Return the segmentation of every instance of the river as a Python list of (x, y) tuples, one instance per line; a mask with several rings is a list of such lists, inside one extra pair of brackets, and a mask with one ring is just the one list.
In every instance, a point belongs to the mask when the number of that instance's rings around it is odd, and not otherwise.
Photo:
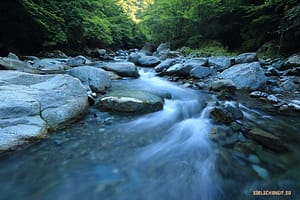
[[(112, 88), (125, 89), (142, 89), (165, 97), (164, 109), (160, 111), (140, 116), (119, 116), (99, 111), (91, 106), (87, 116), (67, 129), (55, 132), (46, 139), (35, 143), (19, 151), (6, 153), (0, 156), (0, 199), (11, 200), (19, 199), (26, 200), (69, 200), (95, 199), (154, 200), (158, 199), (167, 200), (206, 200), (259, 199), (252, 195), (253, 191), (261, 189), (278, 190), (288, 190), (292, 191), (292, 196), (279, 196), (278, 199), (294, 199), (299, 187), (299, 147), (300, 122), (299, 118), (271, 114), (260, 109), (259, 103), (244, 101), (241, 106), (246, 118), (259, 126), (263, 127), (267, 124), (270, 131), (281, 131), (285, 133), (285, 140), (292, 151), (281, 156), (269, 151), (266, 155), (244, 157), (228, 148), (219, 146), (212, 142), (209, 136), (214, 124), (208, 117), (209, 109), (216, 100), (215, 96), (207, 92), (185, 88), (156, 76), (154, 72), (140, 70), (141, 78), (113, 81)], [(278, 166), (272, 166), (261, 157), (269, 157), (274, 156), (274, 162), (284, 162)], [(277, 195), (272, 197), (277, 200)]]

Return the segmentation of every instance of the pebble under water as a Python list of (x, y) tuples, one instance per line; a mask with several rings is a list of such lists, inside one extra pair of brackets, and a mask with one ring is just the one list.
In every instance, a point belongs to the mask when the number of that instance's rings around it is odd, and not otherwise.
[[(140, 116), (120, 116), (98, 111), (92, 107), (85, 118), (66, 129), (53, 133), (46, 139), (29, 146), (22, 150), (1, 155), (0, 160), (0, 199), (45, 200), (73, 200), (91, 199), (152, 200), (156, 199), (169, 200), (216, 200), (249, 199), (296, 199), (299, 192), (300, 175), (298, 171), (300, 166), (299, 152), (300, 128), (300, 118), (281, 116), (265, 112), (246, 102), (242, 102), (242, 108), (246, 117), (258, 126), (266, 128), (271, 132), (284, 133), (284, 142), (288, 144), (290, 151), (280, 155), (263, 149), (258, 155), (250, 154), (246, 157), (225, 147), (219, 146), (212, 142), (209, 137), (211, 130), (215, 125), (207, 116), (212, 103), (216, 98), (211, 94), (181, 87), (157, 77), (152, 72), (141, 72), (142, 76), (138, 79), (117, 81), (113, 82), (113, 88), (125, 88), (146, 90), (165, 97), (164, 110)], [(291, 191), (291, 196), (253, 196), (254, 190), (278, 190)]]

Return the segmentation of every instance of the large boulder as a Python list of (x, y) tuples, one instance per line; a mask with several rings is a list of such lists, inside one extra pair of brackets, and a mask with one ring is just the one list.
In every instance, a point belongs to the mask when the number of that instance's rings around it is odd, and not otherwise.
[(212, 56), (208, 58), (208, 65), (212, 67), (215, 67), (217, 71), (222, 71), (230, 67), (231, 65), (231, 61), (228, 57), (222, 56)]
[(139, 74), (136, 67), (134, 63), (130, 62), (109, 62), (111, 63), (106, 63), (102, 68), (108, 71), (110, 71), (114, 72), (120, 76), (127, 77), (132, 77), (136, 78), (139, 77)]
[(255, 52), (251, 52), (249, 53), (245, 53), (238, 55), (235, 59), (235, 64), (249, 63), (252, 62), (258, 61), (258, 58), (256, 53)]
[(138, 65), (142, 66), (143, 67), (153, 67), (157, 66), (160, 62), (160, 59), (158, 57), (152, 56), (148, 56), (142, 55), (138, 60)]
[(96, 68), (97, 67), (85, 66), (82, 66), (74, 68), (70, 70), (69, 70), (68, 74), (79, 79), (84, 85), (88, 85), (94, 92), (103, 92), (108, 88), (111, 86), (111, 81), (107, 72), (102, 69)]
[(88, 110), (88, 97), (85, 89), (78, 79), (76, 79), (68, 75), (39, 75), (13, 71), (4, 71), (0, 73), (0, 102), (0, 150), (6, 150), (26, 142), (30, 139), (43, 137), (47, 134), (48, 130), (53, 130), (62, 128), (81, 117)]
[(160, 110), (163, 108), (163, 99), (160, 97), (148, 92), (135, 90), (115, 90), (102, 97), (98, 98), (96, 102), (96, 106), (100, 109), (106, 111), (119, 113), (124, 114), (139, 114), (153, 112)]
[(261, 66), (259, 62), (255, 62), (251, 63), (241, 64), (235, 65), (233, 66), (228, 69), (224, 70), (219, 76), (224, 79), (228, 79), (232, 81), (233, 82), (237, 89), (246, 89), (255, 90), (264, 88), (266, 84), (267, 80), (267, 79)]

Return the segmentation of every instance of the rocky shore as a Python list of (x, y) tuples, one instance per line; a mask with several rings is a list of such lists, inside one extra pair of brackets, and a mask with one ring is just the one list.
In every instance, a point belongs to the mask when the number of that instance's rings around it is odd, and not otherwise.
[(111, 91), (111, 82), (117, 79), (139, 78), (138, 68), (143, 67), (154, 69), (158, 76), (163, 76), (170, 80), (189, 88), (206, 91), (217, 97), (210, 110), (210, 118), (215, 121), (216, 125), (211, 134), (211, 138), (216, 144), (227, 145), (232, 145), (236, 148), (248, 148), (246, 143), (240, 143), (238, 137), (226, 136), (224, 129), (231, 128), (241, 136), (257, 142), (266, 148), (276, 151), (286, 151), (287, 149), (278, 136), (257, 128), (244, 119), (239, 99), (241, 94), (246, 94), (250, 98), (257, 98), (272, 111), (284, 115), (298, 116), (300, 111), (300, 78), (300, 55), (293, 55), (285, 59), (259, 59), (255, 53), (244, 53), (235, 57), (217, 56), (206, 57), (192, 56), (183, 56), (180, 51), (171, 51), (167, 44), (161, 44), (154, 53), (146, 49), (129, 51), (121, 50), (110, 53), (103, 49), (93, 50), (93, 57), (83, 56), (69, 57), (61, 52), (50, 53), (44, 58), (39, 58), (32, 56), (25, 56), (21, 58), (12, 53), (5, 57), (0, 57), (0, 137), (0, 150), (5, 151), (27, 143), (33, 139), (45, 137), (51, 131), (63, 128), (84, 116), (90, 106), (96, 102), (96, 107), (101, 110), (119, 114), (132, 115), (154, 112), (163, 109), (164, 100), (165, 96), (156, 95), (147, 91), (137, 90), (119, 91), (115, 90)]

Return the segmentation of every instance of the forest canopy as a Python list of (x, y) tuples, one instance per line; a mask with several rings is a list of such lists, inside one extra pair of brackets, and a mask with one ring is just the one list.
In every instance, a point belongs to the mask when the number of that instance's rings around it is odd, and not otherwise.
[(33, 52), (45, 49), (69, 49), (80, 50), (86, 47), (93, 48), (130, 48), (142, 46), (148, 40), (156, 44), (169, 41), (173, 48), (179, 48), (183, 46), (194, 48), (200, 48), (207, 45), (221, 45), (229, 50), (252, 51), (259, 49), (290, 53), (299, 51), (300, 37), (300, 3), (296, 0), (260, 0), (256, 1), (236, 0), (63, 0), (59, 1), (45, 0), (20, 0), (16, 1), (3, 1), (0, 10), (0, 23), (3, 30), (0, 34), (0, 54), (12, 50), (23, 52)]

